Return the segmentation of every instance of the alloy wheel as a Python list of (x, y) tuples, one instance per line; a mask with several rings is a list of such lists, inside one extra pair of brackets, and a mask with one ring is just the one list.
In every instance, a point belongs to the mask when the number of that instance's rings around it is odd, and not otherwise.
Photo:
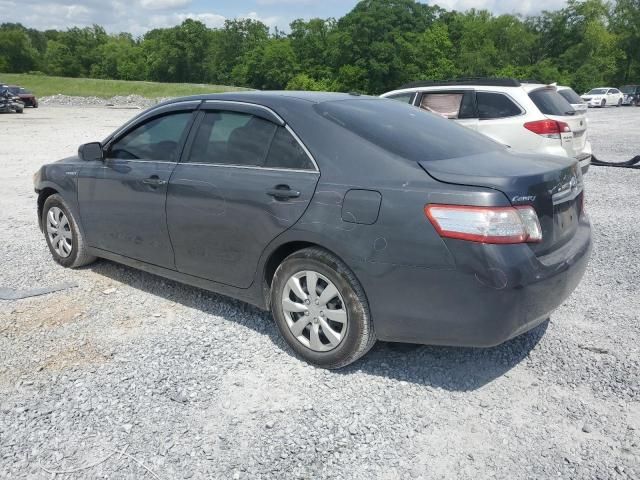
[(57, 254), (64, 258), (68, 257), (72, 251), (73, 245), (72, 241), (73, 237), (70, 223), (64, 212), (59, 207), (53, 207), (48, 210), (47, 216), (46, 227), (49, 240), (52, 247)]
[(284, 315), (290, 331), (298, 341), (311, 350), (318, 352), (325, 352), (335, 349), (341, 342), (347, 333), (348, 316), (343, 298), (335, 285), (325, 276), (317, 272), (309, 270), (305, 270), (292, 275), (286, 283), (281, 300)]

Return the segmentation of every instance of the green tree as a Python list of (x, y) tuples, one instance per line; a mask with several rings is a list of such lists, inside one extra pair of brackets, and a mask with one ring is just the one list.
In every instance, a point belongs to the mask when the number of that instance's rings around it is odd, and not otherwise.
[(19, 28), (11, 27), (6, 28), (3, 26), (0, 30), (0, 70), (18, 73), (23, 72), (27, 72), (35, 68), (37, 63), (38, 53), (33, 47), (30, 38), (24, 30)]
[(290, 24), (291, 31), (289, 37), (299, 67), (308, 76), (313, 79), (318, 80), (331, 78), (333, 74), (332, 64), (336, 54), (335, 36), (336, 22), (333, 18), (327, 20), (316, 18), (308, 21), (298, 19)]
[(233, 75), (237, 83), (247, 85), (255, 88), (269, 90), (280, 90), (285, 88), (289, 82), (295, 75), (298, 69), (291, 43), (288, 38), (272, 38), (246, 54), (242, 64), (233, 70)]
[(222, 84), (231, 84), (233, 77), (243, 76), (237, 72), (245, 67), (246, 55), (261, 46), (269, 40), (269, 28), (261, 22), (249, 19), (226, 20), (223, 29), (215, 31), (207, 55), (207, 67), (209, 81)]
[(617, 0), (611, 20), (612, 31), (617, 35), (619, 48), (622, 52), (619, 70), (617, 77), (621, 83), (626, 83), (632, 81), (640, 81), (640, 0)]
[(99, 61), (92, 66), (91, 77), (110, 79), (135, 80), (141, 80), (145, 78), (145, 70), (144, 59), (142, 53), (142, 49), (138, 43), (134, 40), (130, 34), (122, 34), (109, 36), (108, 41), (99, 47)]
[(417, 59), (411, 44), (416, 35), (424, 32), (433, 22), (441, 10), (437, 7), (433, 7), (410, 0), (363, 0), (350, 12), (338, 21), (336, 35), (336, 57), (334, 61), (334, 67), (337, 72), (337, 82), (343, 89), (379, 93), (394, 88), (411, 79), (411, 74), (407, 73), (407, 63)]

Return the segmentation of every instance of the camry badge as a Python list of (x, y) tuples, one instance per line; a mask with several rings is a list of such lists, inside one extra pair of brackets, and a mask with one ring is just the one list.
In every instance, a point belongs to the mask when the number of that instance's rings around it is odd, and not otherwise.
[(534, 202), (537, 196), (533, 195), (531, 196), (514, 196), (512, 199), (512, 203), (532, 202)]

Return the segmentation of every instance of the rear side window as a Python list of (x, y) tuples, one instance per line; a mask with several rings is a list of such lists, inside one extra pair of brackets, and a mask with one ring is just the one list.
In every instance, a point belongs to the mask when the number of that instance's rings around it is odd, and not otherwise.
[(515, 116), (522, 114), (521, 108), (517, 105), (506, 95), (498, 93), (486, 92), (477, 92), (476, 97), (477, 101), (478, 115), (480, 119), (494, 119), (505, 118)]
[(562, 89), (557, 92), (571, 104), (577, 104), (584, 103), (580, 96), (578, 96), (574, 90), (570, 89)]
[(573, 115), (575, 112), (573, 108), (565, 98), (554, 89), (550, 88), (543, 88), (529, 92), (529, 96), (534, 103), (544, 115), (563, 116)]
[(473, 118), (475, 115), (475, 109), (473, 103), (473, 96), (471, 92), (431, 92), (423, 94), (420, 103), (420, 108), (443, 116), (450, 119), (456, 119)]
[(301, 146), (286, 128), (282, 127), (278, 127), (277, 131), (273, 140), (266, 160), (265, 167), (274, 168), (298, 169), (300, 170), (315, 169), (309, 157)]
[(443, 160), (480, 154), (503, 149), (504, 147), (480, 134), (441, 117), (399, 102), (390, 102), (372, 99), (360, 99), (324, 102), (316, 104), (313, 108), (318, 114), (367, 141), (389, 152), (414, 162)]
[(396, 94), (385, 97), (386, 98), (398, 101), (405, 103), (411, 104), (414, 97), (414, 93), (413, 92), (409, 92), (409, 93)]
[(277, 126), (268, 121), (249, 114), (223, 111), (207, 111), (200, 124), (189, 155), (189, 163), (215, 164), (249, 166), (263, 166)]

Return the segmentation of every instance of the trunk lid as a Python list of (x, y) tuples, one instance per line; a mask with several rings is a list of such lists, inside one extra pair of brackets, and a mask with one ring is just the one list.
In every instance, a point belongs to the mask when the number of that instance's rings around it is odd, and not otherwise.
[(529, 92), (529, 96), (541, 113), (551, 120), (567, 123), (572, 132), (563, 132), (561, 135), (561, 143), (568, 156), (575, 158), (583, 152), (586, 143), (587, 123), (585, 115), (581, 113), (577, 113), (568, 100), (559, 93), (554, 86), (543, 86), (545, 87), (536, 88)]
[(417, 163), (433, 178), (444, 183), (491, 188), (503, 192), (513, 205), (532, 205), (538, 215), (543, 234), (542, 242), (529, 244), (537, 255), (544, 255), (562, 246), (572, 238), (578, 228), (578, 219), (582, 212), (583, 186), (581, 173), (575, 160), (561, 157), (520, 154), (513, 154), (507, 151), (496, 151), (483, 154), (437, 161), (422, 161)]
[(587, 122), (585, 114), (576, 112), (576, 114), (568, 116), (552, 115), (546, 115), (549, 119), (567, 123), (571, 130), (571, 132), (563, 133), (561, 135), (562, 146), (570, 157), (577, 157), (584, 149), (587, 137)]

